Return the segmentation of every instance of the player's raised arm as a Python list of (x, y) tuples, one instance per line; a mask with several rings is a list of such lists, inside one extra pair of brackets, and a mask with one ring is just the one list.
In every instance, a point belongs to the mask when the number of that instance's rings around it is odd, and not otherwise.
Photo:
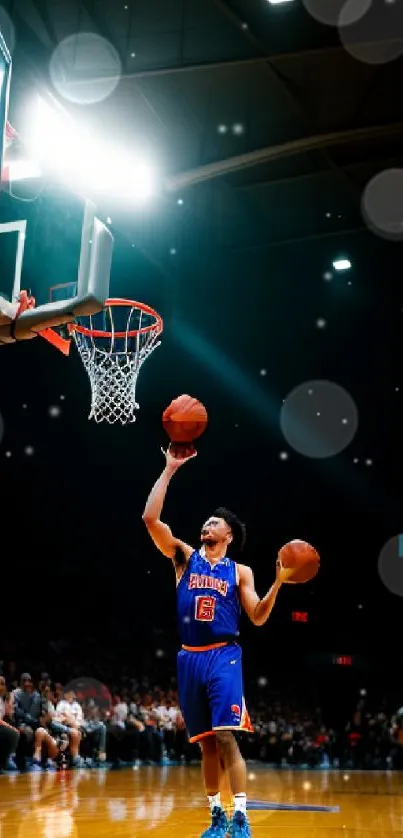
[(195, 456), (194, 450), (192, 447), (191, 454), (184, 448), (182, 457), (173, 457), (169, 450), (165, 453), (166, 461), (166, 465), (162, 473), (153, 487), (147, 500), (143, 516), (143, 520), (151, 537), (159, 550), (165, 555), (171, 559), (175, 559), (179, 548), (187, 561), (193, 552), (193, 548), (176, 538), (168, 525), (162, 522), (160, 518), (168, 486), (173, 475), (183, 464)]

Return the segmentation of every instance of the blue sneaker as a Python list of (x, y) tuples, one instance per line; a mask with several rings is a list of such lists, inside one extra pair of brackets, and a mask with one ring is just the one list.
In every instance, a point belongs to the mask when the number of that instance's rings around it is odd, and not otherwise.
[(57, 770), (57, 766), (55, 762), (50, 758), (48, 758), (46, 762), (45, 769), (49, 771), (55, 771)]
[(210, 827), (202, 834), (201, 838), (224, 838), (229, 831), (230, 825), (225, 812), (221, 807), (215, 806), (212, 811), (212, 822)]
[(70, 764), (70, 768), (74, 770), (75, 769), (80, 769), (84, 767), (85, 767), (84, 759), (80, 756), (74, 756), (76, 757), (71, 757)]
[(244, 814), (237, 810), (234, 814), (230, 824), (229, 833), (230, 838), (250, 838), (251, 835), (249, 822)]
[(35, 759), (32, 759), (31, 765), (29, 770), (32, 772), (40, 772), (42, 771), (42, 767), (41, 762), (34, 758)]
[(15, 762), (15, 759), (12, 757), (11, 756), (8, 760), (6, 768), (7, 771), (17, 771), (19, 770)]

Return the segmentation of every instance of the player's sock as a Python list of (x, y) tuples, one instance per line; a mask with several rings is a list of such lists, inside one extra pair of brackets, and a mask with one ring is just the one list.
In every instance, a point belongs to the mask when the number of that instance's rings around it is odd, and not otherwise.
[(246, 817), (246, 813), (247, 795), (244, 793), (234, 795), (234, 813), (238, 811), (242, 812)]
[(211, 813), (212, 812), (214, 807), (223, 808), (221, 802), (221, 796), (220, 792), (218, 792), (214, 795), (209, 795), (208, 798), (210, 809)]

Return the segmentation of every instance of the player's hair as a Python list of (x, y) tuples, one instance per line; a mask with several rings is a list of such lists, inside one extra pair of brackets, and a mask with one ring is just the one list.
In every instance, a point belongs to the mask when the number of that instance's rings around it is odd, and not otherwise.
[(236, 550), (240, 552), (243, 550), (246, 540), (246, 527), (244, 523), (240, 521), (237, 516), (225, 507), (218, 507), (213, 514), (214, 517), (223, 518), (231, 530), (233, 537), (233, 543)]

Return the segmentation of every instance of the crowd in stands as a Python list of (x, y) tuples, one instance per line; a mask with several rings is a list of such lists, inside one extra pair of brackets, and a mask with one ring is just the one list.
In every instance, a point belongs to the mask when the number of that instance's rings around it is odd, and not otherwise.
[[(16, 665), (11, 663), (0, 677), (0, 771), (39, 771), (61, 767), (109, 766), (116, 767), (126, 764), (193, 762), (200, 759), (199, 745), (189, 743), (179, 704), (175, 681), (172, 677), (164, 687), (145, 678), (139, 680), (126, 677), (120, 687), (112, 686), (111, 690), (92, 679), (76, 679), (64, 687), (45, 671), (34, 681), (28, 671), (16, 678)], [(319, 708), (303, 709), (294, 703), (261, 695), (259, 699), (250, 697), (249, 710), (255, 733), (239, 735), (241, 749), (246, 760), (259, 760), (273, 766), (369, 769), (378, 768), (403, 768), (403, 707), (392, 716), (382, 708), (368, 708), (363, 700), (356, 702), (351, 718), (341, 725), (333, 727), (326, 722)]]

